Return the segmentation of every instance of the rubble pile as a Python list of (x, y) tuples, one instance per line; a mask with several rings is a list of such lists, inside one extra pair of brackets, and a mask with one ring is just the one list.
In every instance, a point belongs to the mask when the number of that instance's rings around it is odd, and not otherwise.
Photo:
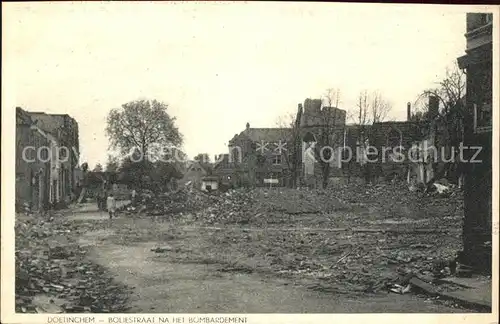
[[(463, 207), (462, 192), (455, 188), (450, 188), (445, 196), (437, 192), (427, 193), (409, 191), (406, 183), (368, 185), (351, 183), (353, 184), (333, 186), (325, 190), (318, 190), (278, 188), (269, 189), (263, 188), (230, 190), (224, 193), (208, 194), (198, 191), (190, 191), (184, 190), (157, 196), (148, 201), (142, 208), (149, 215), (182, 215), (186, 213), (192, 213), (194, 220), (210, 224), (250, 224), (258, 226), (277, 225), (325, 227), (339, 227), (347, 225), (372, 225), (378, 221), (392, 219), (401, 221), (408, 220), (417, 220), (421, 222), (434, 218), (444, 228), (461, 220)], [(361, 212), (360, 208), (370, 209), (375, 216)], [(139, 210), (141, 207), (127, 207), (132, 210)]]
[(270, 269), (275, 273), (300, 279), (316, 285), (334, 287), (340, 292), (350, 293), (359, 292), (374, 292), (386, 289), (402, 275), (413, 273), (423, 276), (435, 275), (435, 271), (451, 271), (445, 267), (439, 268), (435, 267), (443, 260), (451, 260), (459, 247), (459, 241), (456, 237), (437, 234), (420, 235), (383, 233), (358, 233), (348, 230), (339, 232), (331, 231), (316, 231), (312, 229), (308, 231), (281, 231), (277, 230), (245, 231), (220, 231), (211, 235), (212, 244), (226, 254), (234, 256), (244, 253), (239, 259), (254, 264), (263, 270)]
[(203, 210), (198, 211), (194, 216), (195, 220), (201, 221), (210, 224), (219, 224), (223, 223), (228, 224), (248, 224), (261, 216), (262, 208), (257, 205), (254, 196), (255, 192), (251, 190), (241, 189), (231, 190), (214, 197), (216, 197), (210, 206)]
[(271, 224), (280, 225), (291, 225), (295, 223), (304, 215), (313, 216), (318, 221), (321, 217), (315, 217), (319, 214), (330, 213), (337, 211), (348, 210), (347, 206), (336, 199), (320, 192), (293, 190), (282, 188), (267, 189), (263, 188), (255, 189), (243, 189), (231, 190), (216, 197), (208, 208), (201, 210), (195, 214), (195, 219), (211, 224), (250, 224), (260, 226), (266, 226)]
[(209, 206), (219, 199), (216, 196), (207, 194), (198, 190), (181, 189), (181, 190), (155, 195), (151, 192), (141, 194), (141, 201), (137, 204), (135, 206), (131, 204), (126, 206), (119, 211), (123, 212), (127, 214), (142, 212), (150, 216), (171, 216), (179, 214), (193, 212)]
[[(241, 255), (240, 262), (260, 263), (260, 267), (280, 274), (310, 279), (320, 289), (335, 286), (339, 292), (372, 292), (382, 289), (389, 289), (397, 280), (397, 276), (413, 273), (423, 277), (438, 274), (447, 275), (452, 271), (449, 267), (437, 267), (436, 263), (452, 260), (460, 249), (460, 232), (463, 207), (461, 192), (451, 187), (445, 196), (437, 192), (428, 193), (409, 191), (407, 183), (392, 183), (371, 185), (353, 184), (333, 186), (325, 190), (276, 188), (236, 189), (221, 193), (206, 194), (198, 191), (183, 191), (153, 198), (149, 213), (158, 215), (179, 214), (189, 212), (193, 220), (221, 228), (209, 236), (212, 244), (207, 245), (203, 257), (209, 254)], [(208, 252), (210, 245), (214, 250)]]
[(204, 208), (211, 204), (214, 199), (209, 195), (197, 190), (178, 190), (180, 191), (162, 194), (152, 199), (151, 204), (148, 205), (146, 210), (148, 215), (158, 215), (173, 214), (191, 212)]
[(302, 190), (290, 190), (286, 188), (279, 190), (261, 190), (256, 193), (256, 199), (264, 201), (268, 211), (276, 211), (283, 212), (290, 215), (311, 214), (328, 213), (348, 209), (348, 205), (341, 202), (333, 196), (324, 191)]
[[(388, 288), (396, 281), (398, 276), (413, 273), (422, 276), (449, 275), (452, 270), (447, 266), (436, 266), (454, 259), (461, 246), (461, 220), (463, 216), (463, 202), (460, 190), (452, 189), (447, 196), (436, 193), (410, 192), (406, 183), (394, 183), (374, 185), (355, 185), (332, 187), (326, 190), (257, 189), (252, 191), (231, 191), (217, 204), (197, 214), (199, 219), (215, 224), (247, 224), (248, 228), (238, 232), (220, 231), (212, 237), (214, 245), (232, 255), (247, 254), (246, 259), (255, 260), (256, 256), (265, 256), (264, 266), (278, 273), (314, 278), (324, 284), (338, 285), (352, 291), (368, 292)], [(251, 227), (260, 233), (257, 239)]]
[(432, 192), (427, 193), (418, 191), (410, 191), (406, 182), (397, 182), (389, 184), (359, 184), (353, 183), (346, 185), (339, 185), (328, 188), (329, 195), (337, 198), (343, 202), (360, 206), (370, 206), (375, 208), (388, 218), (404, 218), (402, 217), (417, 218), (438, 217), (444, 220), (450, 218), (461, 219), (463, 208), (463, 195), (461, 190), (452, 186), (448, 186), (446, 191), (441, 193), (437, 190)]
[(208, 194), (197, 190), (181, 190), (158, 195), (150, 194), (142, 197), (142, 201), (135, 205), (128, 205), (119, 210), (126, 214), (141, 213), (152, 216), (168, 216), (176, 218), (181, 217), (187, 214), (192, 214), (194, 220), (210, 224), (253, 224), (257, 225), (276, 224), (284, 224), (290, 221), (295, 216), (305, 214), (313, 215), (319, 213), (338, 211), (347, 207), (336, 199), (320, 192), (304, 191), (284, 189), (286, 192), (278, 188), (272, 189), (259, 188), (255, 189), (245, 189), (241, 188), (227, 191)]
[[(80, 224), (69, 223), (61, 219), (46, 221), (35, 217), (19, 216), (16, 220), (15, 232), (16, 236), (16, 248), (15, 255), (16, 277), (15, 287), (16, 295), (16, 312), (31, 313), (46, 312), (69, 313), (91, 313), (122, 312), (126, 310), (128, 292), (127, 288), (115, 283), (111, 277), (107, 275), (104, 269), (84, 259), (87, 249), (75, 243), (72, 239), (79, 232), (87, 229)], [(36, 301), (39, 296), (47, 297), (49, 307), (41, 305)]]

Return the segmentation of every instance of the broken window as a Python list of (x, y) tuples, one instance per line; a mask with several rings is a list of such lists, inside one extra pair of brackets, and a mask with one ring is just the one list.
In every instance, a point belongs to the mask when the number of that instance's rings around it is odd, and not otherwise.
[(43, 147), (39, 150), (40, 154), (40, 160), (43, 162), (48, 162), (49, 156), (49, 149), (47, 147)]
[(259, 166), (263, 166), (265, 164), (266, 158), (260, 154), (258, 155), (257, 156), (257, 165)]
[(492, 123), (492, 73), (491, 62), (487, 62), (475, 66), (474, 76), (476, 77), (475, 81), (477, 85), (475, 90), (476, 90), (476, 105), (477, 113), (476, 111), (477, 126), (478, 128), (485, 127), (491, 127)]
[(67, 156), (67, 151), (65, 147), (58, 147), (58, 152), (60, 157), (62, 158), (66, 158)]
[(401, 132), (397, 129), (392, 128), (387, 135), (386, 142), (386, 147), (392, 147), (392, 148), (401, 146), (402, 144), (402, 136)]
[(265, 173), (261, 172), (257, 172), (256, 175), (256, 176), (258, 183), (262, 184), (264, 183)]

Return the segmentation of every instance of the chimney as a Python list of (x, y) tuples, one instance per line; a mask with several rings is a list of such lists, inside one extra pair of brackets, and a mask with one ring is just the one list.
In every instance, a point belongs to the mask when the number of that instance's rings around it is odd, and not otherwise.
[(429, 96), (429, 108), (428, 106), (429, 112), (429, 120), (433, 120), (434, 119), (438, 116), (439, 112), (439, 98), (436, 96)]
[(297, 129), (303, 124), (304, 120), (303, 111), (303, 106), (300, 102), (298, 105), (298, 110), (295, 119), (295, 126)]
[(246, 129), (249, 129), (250, 127), (250, 125), (247, 121), (246, 125)]
[(407, 121), (411, 121), (411, 104), (409, 101), (407, 104)]

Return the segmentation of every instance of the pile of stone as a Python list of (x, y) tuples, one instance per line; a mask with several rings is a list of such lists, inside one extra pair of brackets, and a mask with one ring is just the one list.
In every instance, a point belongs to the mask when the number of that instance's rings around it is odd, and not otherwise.
[(420, 191), (409, 191), (406, 181), (387, 184), (360, 184), (352, 183), (348, 185), (341, 185), (333, 186), (327, 189), (329, 196), (337, 198), (341, 201), (349, 204), (363, 206), (370, 206), (377, 209), (389, 218), (416, 217), (418, 218), (437, 217), (443, 219), (447, 219), (445, 217), (459, 217), (463, 209), (463, 194), (461, 190), (455, 186), (449, 185), (445, 191), (440, 187), (441, 191), (428, 192)]
[(284, 274), (299, 274), (301, 278), (315, 277), (331, 286), (336, 284), (350, 291), (371, 292), (387, 288), (395, 281), (398, 274), (415, 273), (423, 276), (434, 275), (435, 270), (444, 275), (450, 273), (450, 267), (436, 267), (439, 263), (444, 264), (453, 259), (460, 246), (460, 234), (462, 211), (461, 193), (457, 191), (447, 197), (431, 194), (416, 194), (408, 191), (407, 184), (352, 185), (319, 190), (261, 189), (250, 191), (231, 191), (219, 202), (205, 211), (197, 213), (197, 218), (212, 224), (247, 224), (262, 228), (256, 232), (236, 232), (232, 237), (229, 231), (220, 231), (217, 240), (218, 246), (232, 249), (243, 245), (249, 257), (262, 256), (274, 270)]
[(197, 211), (207, 207), (218, 201), (218, 196), (207, 194), (198, 190), (180, 189), (182, 190), (157, 194), (150, 192), (142, 194), (138, 203), (128, 205), (121, 209), (120, 211), (126, 214), (139, 213), (143, 213), (149, 216), (166, 216), (175, 217), (183, 214)]
[(218, 192), (206, 193), (199, 190), (191, 189), (182, 189), (177, 191), (164, 193), (156, 195), (152, 194), (142, 198), (136, 205), (129, 205), (124, 207), (121, 211), (126, 214), (140, 213), (150, 216), (181, 218), (189, 214), (195, 220), (211, 224), (218, 223), (247, 223), (269, 208), (263, 208), (262, 202), (258, 207), (254, 203), (255, 190), (242, 189), (230, 190), (226, 192)]
[(213, 196), (214, 198), (208, 207), (198, 212), (194, 215), (194, 218), (210, 224), (226, 223), (227, 224), (246, 224), (258, 219), (261, 215), (259, 207), (256, 203), (253, 191), (245, 189), (238, 189), (236, 190), (230, 190), (217, 196)]
[[(122, 312), (127, 310), (127, 303), (128, 289), (114, 282), (112, 277), (107, 275), (106, 271), (97, 265), (85, 260), (86, 248), (80, 246), (71, 239), (76, 232), (85, 230), (82, 226), (69, 223), (60, 220), (46, 221), (32, 217), (20, 216), (16, 223), (16, 246), (15, 257), (16, 279), (15, 287), (16, 297), (15, 304), (16, 312), (31, 313), (51, 312), (64, 313), (93, 313)], [(47, 305), (40, 305), (40, 299), (48, 300)]]
[[(407, 234), (395, 235), (383, 232), (359, 233), (348, 230), (335, 232), (308, 230), (271, 230), (263, 229), (259, 231), (221, 231), (216, 234), (219, 249), (225, 249), (233, 255), (247, 254), (239, 260), (251, 260), (284, 276), (292, 276), (318, 285), (318, 289), (334, 288), (340, 293), (363, 293), (387, 290), (390, 285), (398, 280), (399, 276), (414, 273), (420, 276), (431, 276), (436, 271), (445, 275), (453, 270), (444, 261), (451, 261), (459, 246), (459, 239), (438, 234), (418, 235)], [(233, 250), (243, 248), (237, 252)]]
[(329, 196), (323, 192), (304, 190), (292, 190), (285, 188), (277, 188), (271, 189), (260, 188), (256, 189), (234, 189), (220, 195), (213, 199), (209, 207), (199, 211), (195, 215), (196, 220), (200, 220), (212, 224), (242, 224), (265, 225), (274, 224), (291, 225), (293, 219), (298, 218), (302, 215), (310, 215), (330, 213), (341, 210), (348, 209), (347, 205), (334, 198)]

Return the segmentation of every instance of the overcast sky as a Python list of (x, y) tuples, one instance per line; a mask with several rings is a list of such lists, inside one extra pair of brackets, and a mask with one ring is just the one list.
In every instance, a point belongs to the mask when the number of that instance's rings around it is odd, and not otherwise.
[(274, 127), (279, 117), (296, 110), (298, 104), (308, 98), (318, 97), (328, 88), (339, 88), (342, 94), (340, 109), (352, 110), (360, 90), (378, 90), (394, 104), (390, 119), (403, 120), (406, 116), (406, 102), (413, 102), (421, 91), (433, 85), (465, 50), (465, 14), (467, 6), (338, 4), (330, 3), (208, 3), (204, 4), (186, 3), (23, 3), (3, 3), (3, 57), (9, 64), (11, 90), (15, 92), (15, 104), (28, 110), (70, 114), (79, 122), (81, 157), (93, 167), (97, 162), (105, 163), (108, 143), (104, 130), (108, 112), (126, 102), (141, 98), (155, 99), (169, 103), (169, 113), (177, 118), (178, 125), (185, 138), (184, 150), (191, 156), (201, 152), (224, 153), (228, 142), (234, 134), (243, 130), (248, 121), (252, 127)]

